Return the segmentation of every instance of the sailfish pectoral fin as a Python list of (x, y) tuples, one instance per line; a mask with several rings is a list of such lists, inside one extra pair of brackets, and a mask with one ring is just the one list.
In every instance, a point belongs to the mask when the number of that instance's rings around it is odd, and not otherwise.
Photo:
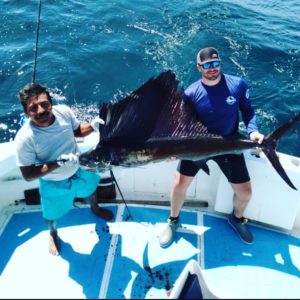
[(200, 169), (201, 169), (208, 175), (210, 175), (210, 171), (208, 165), (207, 166), (207, 162), (205, 159), (201, 165)]
[(292, 188), (296, 190), (298, 189), (293, 185), (293, 184), (286, 173), (282, 166), (276, 153), (275, 150), (271, 150), (271, 151), (267, 149), (263, 149), (263, 151), (270, 162), (274, 168), (283, 180)]

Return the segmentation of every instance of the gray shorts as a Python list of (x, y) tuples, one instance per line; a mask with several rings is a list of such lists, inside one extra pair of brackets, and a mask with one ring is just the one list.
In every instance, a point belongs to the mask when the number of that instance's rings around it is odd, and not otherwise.
[(228, 154), (224, 155), (215, 156), (204, 160), (193, 161), (189, 160), (181, 160), (178, 165), (177, 170), (180, 174), (193, 177), (197, 174), (199, 170), (203, 168), (207, 161), (210, 159), (214, 160), (219, 166), (222, 171), (230, 183), (244, 183), (250, 181), (250, 178), (243, 154)]

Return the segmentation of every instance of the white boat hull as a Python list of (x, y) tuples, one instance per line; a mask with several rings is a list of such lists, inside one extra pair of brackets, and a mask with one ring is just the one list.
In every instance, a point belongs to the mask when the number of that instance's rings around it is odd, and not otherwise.
[[(250, 151), (245, 151), (246, 160), (253, 186), (253, 196), (245, 212), (245, 217), (252, 220), (289, 230), (300, 231), (300, 214), (299, 210), (300, 196), (300, 158), (281, 153), (278, 153), (280, 160), (287, 174), (298, 189), (298, 191), (291, 189), (279, 176), (266, 158), (263, 153), (258, 157), (252, 155)], [(129, 200), (152, 201), (159, 203), (169, 201), (169, 196), (178, 161), (166, 161), (157, 163), (151, 163), (142, 167), (132, 168), (114, 167), (113, 172), (124, 197)], [(225, 177), (213, 160), (208, 162), (210, 176), (202, 171), (198, 173), (187, 192), (186, 199), (190, 202), (194, 201), (196, 206), (199, 201), (205, 201), (209, 204), (207, 209), (223, 213), (228, 213), (232, 211), (232, 190)], [(19, 169), (16, 165), (14, 143), (1, 143), (0, 194), (0, 210), (17, 200), (24, 200), (24, 191), (38, 187), (38, 180), (27, 182), (23, 179)], [(98, 143), (98, 134), (91, 134), (78, 144), (83, 153)], [(110, 176), (109, 172), (105, 172), (102, 177)]]

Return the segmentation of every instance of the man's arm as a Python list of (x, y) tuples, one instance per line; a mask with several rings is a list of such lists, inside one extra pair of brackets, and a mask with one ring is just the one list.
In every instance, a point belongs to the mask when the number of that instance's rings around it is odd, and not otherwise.
[(30, 181), (38, 178), (45, 175), (62, 166), (74, 166), (78, 164), (78, 153), (74, 154), (75, 153), (67, 153), (59, 156), (56, 161), (50, 161), (39, 165), (21, 166), (20, 169), (23, 176), (26, 181)]
[(56, 161), (52, 162), (49, 162), (45, 164), (36, 166), (37, 165), (25, 166), (20, 167), (21, 172), (23, 176), (26, 181), (31, 181), (40, 177), (43, 176), (59, 167), (59, 166)]
[(91, 125), (92, 124), (80, 124), (78, 128), (75, 131), (74, 129), (74, 133), (75, 137), (84, 137), (88, 135), (95, 130), (93, 128)]
[(105, 124), (104, 120), (98, 117), (97, 117), (90, 123), (84, 124), (80, 123), (79, 127), (75, 130), (74, 129), (74, 133), (75, 137), (84, 137), (88, 135), (92, 132), (95, 131), (95, 132), (99, 132), (99, 126)]
[(260, 145), (263, 141), (264, 137), (264, 135), (257, 131), (254, 131), (250, 133), (250, 139), (253, 141), (257, 141)]
[(253, 141), (257, 141), (260, 145), (263, 141), (264, 135), (260, 133), (257, 127), (256, 119), (256, 115), (249, 98), (249, 88), (247, 84), (243, 79), (241, 83), (245, 91), (240, 102), (240, 108), (242, 115), (243, 120), (250, 138)]

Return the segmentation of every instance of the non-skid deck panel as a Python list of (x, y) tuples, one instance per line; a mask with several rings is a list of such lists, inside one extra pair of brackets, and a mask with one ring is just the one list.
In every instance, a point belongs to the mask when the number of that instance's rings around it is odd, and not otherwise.
[(300, 239), (282, 232), (267, 229), (248, 223), (249, 228), (253, 234), (254, 238), (254, 243), (250, 245), (243, 243), (224, 218), (203, 214), (203, 225), (208, 228), (204, 235), (204, 258), (205, 264), (204, 268), (208, 284), (215, 289), (215, 293), (225, 298), (300, 298)]
[[(136, 299), (153, 298), (158, 299), (167, 298), (176, 280), (187, 263), (191, 259), (199, 260), (198, 235), (189, 232), (178, 232), (174, 242), (171, 246), (165, 249), (161, 248), (158, 241), (159, 234), (166, 224), (166, 220), (169, 215), (169, 210), (151, 208), (129, 207), (133, 222), (129, 220), (121, 224), (114, 232), (118, 235), (116, 251), (111, 272), (111, 277), (109, 283), (109, 287), (107, 291), (106, 298), (125, 298)], [(181, 217), (182, 222), (190, 224), (197, 225), (197, 214), (190, 212), (182, 212)]]
[[(0, 237), (0, 294), (2, 298), (96, 298), (100, 297), (111, 298), (166, 298), (176, 279), (187, 263), (191, 258), (199, 259), (199, 238), (197, 233), (183, 229), (176, 236), (175, 242), (168, 249), (161, 249), (158, 242), (158, 235), (165, 225), (170, 210), (163, 208), (156, 208), (140, 206), (129, 206), (131, 217), (125, 221), (126, 211), (123, 205), (104, 205), (108, 208), (113, 210), (117, 221), (108, 222), (96, 217), (89, 208), (85, 207), (73, 209), (58, 222), (58, 230), (61, 241), (61, 255), (55, 258), (48, 253), (48, 245), (49, 233), (40, 211), (19, 213), (14, 214)], [(182, 222), (197, 227), (197, 212), (182, 212)]]
[[(60, 220), (58, 230), (61, 241), (61, 254), (57, 257), (51, 256), (48, 252), (48, 246), (49, 232), (40, 212), (30, 212), (14, 214), (0, 238), (0, 264), (1, 268), (0, 287), (0, 297), (15, 298), (97, 298), (102, 279), (111, 237), (108, 233), (108, 227), (105, 221), (93, 215), (89, 208), (81, 208), (72, 210)], [(116, 213), (117, 206), (107, 206)]]

